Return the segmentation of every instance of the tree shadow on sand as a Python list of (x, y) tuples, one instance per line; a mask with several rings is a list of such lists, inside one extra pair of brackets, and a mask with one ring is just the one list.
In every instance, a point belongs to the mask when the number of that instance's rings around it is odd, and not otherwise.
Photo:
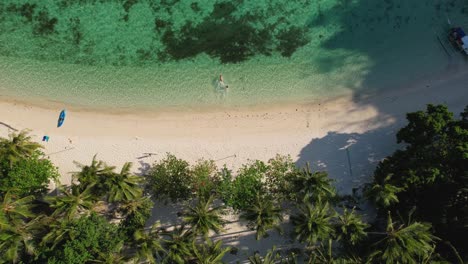
[(329, 132), (324, 138), (315, 138), (305, 147), (301, 150), (299, 158), (295, 164), (302, 166), (309, 162), (313, 170), (326, 171), (335, 182), (338, 193), (342, 195), (352, 193), (352, 189), (361, 187), (364, 183), (369, 182), (375, 168), (379, 161), (390, 154), (397, 149), (397, 145), (394, 139), (396, 131), (391, 128), (385, 127), (361, 134), (357, 133), (347, 133)]

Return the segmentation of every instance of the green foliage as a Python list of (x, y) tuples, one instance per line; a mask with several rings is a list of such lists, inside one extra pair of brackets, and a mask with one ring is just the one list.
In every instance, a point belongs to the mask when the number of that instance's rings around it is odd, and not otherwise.
[(388, 175), (387, 177), (383, 179), (383, 182), (379, 183), (375, 182), (367, 187), (365, 193), (370, 199), (372, 201), (380, 208), (387, 208), (390, 206), (399, 202), (397, 194), (404, 189), (392, 185), (388, 183), (390, 180), (392, 175)]
[(193, 232), (186, 230), (184, 225), (180, 225), (182, 226), (177, 227), (171, 232), (167, 232), (163, 234), (166, 238), (164, 240), (163, 247), (165, 250), (165, 254), (163, 258), (163, 263), (172, 263), (181, 264), (186, 263), (188, 259), (192, 257), (192, 253), (191, 249), (193, 241)]
[(33, 142), (28, 130), (24, 130), (18, 133), (14, 133), (10, 134), (8, 139), (0, 138), (0, 194), (8, 191), (23, 196), (32, 195), (30, 194), (38, 195), (43, 194), (51, 180), (57, 181), (59, 176), (58, 171), (49, 160), (40, 157), (44, 154), (39, 150), (43, 147), (35, 142)]
[(34, 236), (37, 235), (39, 227), (36, 221), (31, 220), (35, 215), (32, 211), (32, 202), (34, 198), (33, 196), (29, 196), (21, 198), (8, 192), (3, 195), (0, 207), (0, 262), (3, 261), (14, 263), (18, 262), (23, 257), (29, 255), (33, 255), (36, 253), (35, 249)]
[(198, 197), (206, 200), (211, 196), (213, 192), (216, 192), (221, 181), (221, 179), (214, 161), (210, 160), (199, 160), (191, 170), (191, 173), (193, 177), (193, 189), (195, 193), (196, 193)]
[(345, 207), (343, 214), (337, 216), (336, 221), (336, 228), (337, 240), (341, 240), (343, 244), (355, 245), (362, 241), (367, 236), (367, 232), (365, 230), (370, 226), (364, 222), (359, 215), (355, 213), (354, 207), (350, 213)]
[(125, 216), (124, 220), (120, 223), (119, 227), (125, 235), (126, 234), (128, 239), (131, 239), (134, 233), (139, 229), (144, 227), (147, 221), (151, 215), (151, 210), (154, 205), (150, 198), (145, 196), (146, 197), (138, 197), (132, 200), (128, 200), (123, 202), (119, 204), (118, 211)]
[(192, 247), (192, 251), (194, 256), (192, 261), (196, 263), (203, 264), (216, 264), (223, 263), (222, 259), (227, 252), (230, 251), (230, 247), (222, 247), (222, 240), (217, 240), (219, 241), (214, 242), (210, 239), (206, 239), (203, 243), (198, 243), (193, 242)]
[(319, 202), (315, 206), (305, 199), (304, 203), (299, 204), (297, 208), (299, 212), (291, 217), (291, 220), (294, 226), (294, 231), (295, 239), (301, 242), (305, 242), (309, 245), (313, 245), (319, 241), (324, 241), (333, 236), (335, 232), (332, 221), (335, 214), (329, 206), (328, 202), (324, 203)]
[[(28, 135), (29, 131), (27, 130), (23, 130), (17, 134), (15, 133), (10, 134), (8, 139), (0, 138), (0, 157), (2, 157), (2, 161), (6, 161), (11, 168), (14, 164), (14, 163), (19, 161), (19, 160), (33, 156), (35, 154), (41, 154), (38, 152), (42, 147), (39, 143), (33, 142), (31, 136)], [(6, 168), (2, 168), (3, 172)]]
[(82, 191), (75, 185), (69, 187), (61, 186), (60, 188), (61, 194), (57, 196), (47, 196), (46, 199), (50, 204), (50, 207), (54, 209), (52, 216), (64, 218), (70, 220), (80, 217), (80, 216), (88, 214), (93, 206), (93, 197), (90, 190), (90, 187)]
[(148, 173), (147, 176), (149, 187), (154, 197), (160, 200), (169, 200), (173, 201), (182, 200), (186, 200), (191, 196), (193, 184), (188, 162), (177, 158), (173, 155), (168, 153), (166, 158), (161, 161), (154, 164)]
[(132, 163), (128, 162), (123, 165), (120, 173), (114, 172), (115, 167), (106, 165), (103, 161), (97, 161), (95, 154), (90, 166), (76, 163), (81, 169), (81, 171), (73, 173), (73, 177), (78, 180), (80, 184), (76, 186), (82, 191), (89, 189), (90, 194), (93, 195), (94, 200), (105, 197), (108, 202), (121, 202), (135, 199), (141, 196), (143, 191), (140, 185), (143, 179), (130, 173)]
[(330, 200), (336, 196), (336, 190), (332, 184), (333, 180), (329, 178), (327, 172), (312, 172), (308, 163), (302, 170), (298, 170), (290, 177), (290, 181), (292, 186), (291, 194), (292, 192), (292, 200), (299, 201), (307, 197), (313, 200), (311, 201), (322, 200)]
[(184, 223), (190, 225), (191, 231), (195, 234), (200, 234), (206, 237), (211, 230), (218, 235), (223, 229), (222, 229), (224, 222), (221, 217), (223, 207), (218, 206), (218, 207), (213, 206), (214, 196), (211, 196), (207, 199), (200, 199), (196, 202), (195, 206), (187, 206), (183, 214), (183, 219)]
[(270, 229), (275, 229), (281, 233), (282, 231), (280, 225), (283, 219), (282, 211), (281, 207), (275, 204), (272, 197), (264, 196), (257, 195), (255, 200), (253, 204), (249, 207), (241, 214), (241, 218), (249, 221), (249, 227), (256, 231), (256, 240), (257, 240), (268, 235), (267, 232)]
[(129, 201), (142, 196), (142, 190), (139, 185), (141, 183), (142, 179), (139, 177), (131, 174), (130, 171), (132, 163), (128, 162), (124, 164), (120, 173), (113, 173), (108, 176), (105, 182), (108, 192), (108, 202), (116, 202)]
[(134, 259), (137, 261), (141, 261), (145, 263), (151, 263), (153, 264), (158, 262), (156, 261), (162, 259), (162, 255), (165, 251), (161, 243), (162, 242), (161, 233), (159, 228), (160, 224), (157, 222), (151, 226), (150, 230), (146, 231), (142, 228), (138, 230), (134, 233), (134, 239), (136, 246), (136, 255)]
[(277, 154), (275, 158), (268, 160), (268, 168), (266, 172), (265, 178), (266, 188), (268, 189), (268, 193), (274, 197), (280, 199), (287, 199), (291, 197), (291, 193), (292, 189), (291, 179), (296, 172), (297, 174), (297, 169), (295, 164), (292, 160), (290, 156), (284, 156)]
[(237, 210), (243, 210), (249, 208), (251, 204), (253, 204), (255, 200), (257, 195), (265, 193), (265, 187), (262, 181), (263, 178), (268, 169), (267, 165), (263, 162), (258, 160), (246, 165), (239, 169), (238, 174), (232, 182), (230, 187), (228, 191), (229, 196), (225, 197), (222, 197), (226, 204), (232, 207)]
[(79, 184), (79, 189), (82, 191), (89, 189), (90, 193), (96, 198), (100, 198), (107, 194), (108, 188), (107, 180), (114, 172), (115, 167), (108, 165), (102, 161), (97, 160), (95, 154), (90, 165), (85, 165), (74, 162), (81, 170), (73, 173), (73, 179), (78, 180)]
[(48, 185), (51, 180), (57, 182), (59, 178), (59, 174), (57, 168), (52, 164), (50, 160), (39, 158), (38, 154), (34, 154), (30, 157), (21, 159), (18, 161), (10, 168), (5, 176), (0, 178), (0, 193), (10, 190), (13, 192), (22, 196), (34, 194), (35, 195), (44, 194), (47, 190)]
[[(436, 235), (457, 245), (463, 244), (468, 234), (468, 204), (466, 199), (468, 187), (468, 132), (467, 107), (461, 115), (462, 119), (456, 119), (446, 106), (440, 105), (428, 105), (426, 111), (419, 111), (407, 114), (408, 124), (397, 133), (397, 142), (406, 144), (404, 149), (397, 151), (378, 165), (374, 175), (374, 180), (367, 188), (367, 194), (378, 206), (382, 215), (389, 209), (395, 214), (399, 212), (409, 212), (414, 206), (416, 210), (415, 217), (423, 221), (432, 222)], [(461, 247), (463, 254), (468, 253), (467, 247)]]
[(87, 217), (82, 217), (76, 220), (72, 221), (70, 231), (67, 235), (62, 237), (60, 242), (56, 248), (47, 248), (43, 250), (44, 255), (40, 256), (44, 259), (47, 259), (55, 263), (84, 263), (98, 260), (102, 260), (104, 253), (117, 251), (123, 241), (118, 231), (118, 227), (109, 223), (105, 218), (92, 214)]
[(421, 263), (421, 260), (426, 258), (431, 255), (435, 247), (435, 241), (438, 239), (431, 234), (431, 224), (425, 223), (415, 222), (407, 226), (401, 225), (396, 226), (389, 213), (385, 237), (376, 243), (374, 253), (369, 256), (370, 260), (382, 263)]

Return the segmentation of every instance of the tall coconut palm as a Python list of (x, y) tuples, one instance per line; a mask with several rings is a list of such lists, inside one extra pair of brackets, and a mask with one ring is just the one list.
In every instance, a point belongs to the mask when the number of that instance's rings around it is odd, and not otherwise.
[(73, 173), (73, 179), (79, 181), (79, 187), (82, 191), (90, 187), (91, 187), (91, 193), (96, 197), (101, 197), (107, 194), (108, 191), (106, 183), (109, 177), (114, 174), (115, 167), (109, 166), (105, 163), (96, 159), (96, 155), (94, 155), (92, 160), (91, 165), (84, 165), (77, 162), (74, 163), (82, 170)]
[(93, 263), (114, 264), (121, 264), (128, 263), (128, 258), (124, 253), (122, 249), (123, 249), (123, 243), (119, 243), (113, 250), (109, 252), (99, 252), (97, 258), (88, 262)]
[(253, 256), (249, 256), (248, 259), (250, 264), (274, 264), (279, 263), (279, 262), (281, 259), (281, 257), (279, 253), (277, 252), (275, 247), (272, 248), (274, 249), (269, 250), (265, 256), (263, 258), (259, 253), (255, 253)]
[(209, 231), (213, 231), (218, 235), (223, 229), (224, 220), (220, 217), (223, 211), (223, 206), (214, 207), (213, 202), (215, 197), (212, 194), (207, 200), (203, 199), (199, 199), (195, 206), (188, 206), (183, 214), (183, 219), (184, 223), (188, 224), (194, 234), (200, 234), (204, 236), (208, 235)]
[(389, 183), (390, 179), (391, 179), (392, 175), (388, 175), (382, 182), (378, 183), (379, 182), (374, 182), (372, 186), (367, 186), (366, 194), (378, 207), (382, 208), (386, 208), (390, 206), (399, 202), (397, 195), (397, 193), (403, 191), (403, 188), (400, 188)]
[(241, 218), (249, 221), (249, 225), (256, 231), (256, 240), (266, 236), (269, 229), (275, 229), (279, 232), (281, 232), (280, 225), (283, 219), (282, 211), (280, 207), (274, 203), (273, 198), (268, 196), (263, 196), (257, 195), (255, 200), (251, 207), (247, 208), (244, 213), (241, 214)]
[(357, 264), (364, 263), (362, 259), (354, 256), (348, 257), (340, 257), (334, 256), (333, 251), (332, 239), (329, 239), (326, 246), (322, 243), (317, 247), (312, 250), (309, 258), (308, 263), (319, 264)]
[(431, 234), (431, 224), (425, 223), (415, 222), (406, 226), (402, 224), (398, 225), (394, 222), (389, 214), (388, 218), (386, 232), (382, 235), (386, 236), (374, 244), (375, 252), (371, 254), (369, 258), (371, 262), (388, 263), (419, 263), (434, 250), (436, 241), (439, 239)]
[(32, 141), (32, 138), (28, 134), (30, 130), (23, 130), (18, 133), (14, 133), (10, 134), (8, 139), (0, 138), (0, 149), (3, 155), (5, 155), (9, 163), (10, 167), (21, 158), (26, 158), (32, 156), (35, 151), (43, 147), (39, 144)]
[(299, 212), (295, 215), (291, 216), (291, 220), (294, 226), (294, 233), (297, 240), (301, 242), (306, 242), (310, 247), (319, 241), (324, 241), (331, 237), (334, 233), (334, 230), (332, 221), (335, 214), (329, 206), (328, 202), (324, 203), (320, 202), (313, 206), (309, 201), (305, 200), (298, 207)]
[(222, 259), (227, 252), (230, 251), (230, 247), (222, 247), (222, 241), (220, 240), (214, 242), (210, 239), (206, 239), (203, 243), (197, 243), (193, 240), (192, 247), (194, 257), (193, 262), (199, 264), (217, 264), (222, 263)]
[(140, 229), (135, 232), (134, 237), (136, 248), (136, 255), (134, 259), (138, 262), (149, 263), (153, 264), (158, 262), (161, 258), (162, 254), (164, 253), (164, 249), (161, 243), (162, 241), (161, 233), (159, 229), (160, 225), (159, 222), (152, 226), (150, 230), (147, 233), (144, 229)]
[(1, 259), (8, 262), (15, 263), (22, 259), (25, 254), (30, 255), (35, 255), (35, 250), (34, 237), (37, 232), (41, 227), (36, 220), (32, 220), (27, 223), (17, 223), (7, 229), (1, 230), (0, 235), (0, 253)]
[(295, 195), (297, 200), (303, 199), (305, 197), (310, 197), (313, 201), (321, 199), (326, 199), (332, 198), (336, 196), (336, 190), (332, 184), (333, 180), (329, 178), (326, 172), (313, 172), (311, 171), (309, 163), (307, 163), (305, 168), (299, 170), (291, 176), (291, 180), (293, 188), (293, 191)]
[(55, 197), (49, 196), (44, 199), (50, 202), (50, 207), (55, 209), (53, 216), (63, 216), (69, 220), (76, 218), (81, 215), (88, 213), (92, 209), (93, 205), (93, 195), (91, 194), (90, 187), (82, 191), (80, 189), (78, 185), (73, 185), (70, 187), (61, 187), (62, 193), (64, 194)]
[(355, 213), (355, 208), (353, 208), (350, 213), (345, 207), (343, 214), (339, 215), (336, 219), (336, 223), (337, 239), (342, 241), (346, 244), (356, 245), (356, 244), (367, 236), (365, 229), (369, 227), (368, 223), (364, 223), (362, 219), (359, 215)]
[(162, 263), (174, 263), (181, 264), (186, 263), (188, 258), (192, 256), (191, 248), (192, 242), (194, 238), (193, 233), (189, 230), (185, 229), (184, 225), (179, 226), (181, 227), (176, 227), (173, 231), (162, 233), (166, 237), (164, 240), (163, 247), (166, 253), (165, 254)]
[(44, 219), (44, 223), (48, 226), (49, 231), (44, 237), (43, 235), (40, 245), (43, 246), (48, 245), (49, 249), (54, 249), (58, 245), (60, 245), (63, 241), (67, 241), (72, 239), (71, 235), (74, 230), (74, 223), (66, 218), (61, 218), (59, 215), (58, 218), (52, 217), (48, 217)]
[(108, 202), (116, 202), (133, 200), (142, 195), (142, 190), (139, 185), (142, 179), (139, 177), (131, 174), (130, 171), (132, 163), (128, 162), (124, 164), (120, 173), (113, 173), (108, 176), (105, 180), (106, 189), (108, 190)]
[(0, 221), (3, 217), (3, 226), (7, 222), (11, 224), (16, 224), (23, 223), (27, 219), (35, 217), (35, 214), (31, 211), (33, 207), (32, 202), (34, 200), (34, 196), (27, 196), (19, 199), (14, 195), (7, 191), (3, 197), (2, 201), (0, 204)]

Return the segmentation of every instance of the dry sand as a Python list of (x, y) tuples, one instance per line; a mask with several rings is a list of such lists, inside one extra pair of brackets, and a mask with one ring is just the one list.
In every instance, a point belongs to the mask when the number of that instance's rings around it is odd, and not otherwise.
[[(43, 105), (39, 106), (4, 100), (0, 104), (0, 136), (6, 136), (11, 131), (29, 128), (38, 142), (44, 134), (50, 136), (50, 141), (44, 144), (46, 154), (60, 169), (63, 184), (70, 184), (70, 172), (76, 170), (73, 160), (88, 165), (95, 153), (100, 159), (119, 168), (125, 162), (130, 161), (134, 163), (133, 169), (138, 173), (156, 160), (162, 159), (167, 151), (189, 161), (195, 161), (201, 158), (212, 159), (220, 166), (224, 164), (234, 170), (250, 159), (267, 160), (277, 154), (289, 154), (300, 165), (310, 160), (314, 168), (326, 169), (335, 180), (340, 193), (349, 193), (353, 187), (358, 187), (369, 180), (376, 163), (396, 149), (395, 133), (405, 122), (405, 113), (424, 109), (427, 103), (445, 103), (457, 115), (468, 103), (468, 79), (467, 68), (450, 68), (444, 73), (375, 94), (370, 93), (358, 95), (354, 93), (338, 98), (307, 103), (251, 108), (231, 108), (200, 112), (176, 111), (139, 114), (135, 113), (111, 113), (89, 112), (84, 109), (70, 109), (63, 127), (57, 129), (56, 124), (61, 107)], [(272, 245), (274, 238), (258, 243), (251, 236), (245, 245), (262, 251)], [(144, 153), (154, 153), (151, 157)]]

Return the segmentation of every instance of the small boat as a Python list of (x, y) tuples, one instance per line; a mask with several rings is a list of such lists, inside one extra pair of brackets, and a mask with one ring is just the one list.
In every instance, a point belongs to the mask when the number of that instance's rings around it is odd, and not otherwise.
[(61, 111), (59, 117), (57, 127), (61, 127), (62, 126), (66, 116), (66, 111), (65, 109)]
[(449, 36), (448, 37), (453, 46), (462, 52), (463, 54), (468, 55), (468, 37), (465, 33), (461, 27), (452, 27), (449, 32)]

